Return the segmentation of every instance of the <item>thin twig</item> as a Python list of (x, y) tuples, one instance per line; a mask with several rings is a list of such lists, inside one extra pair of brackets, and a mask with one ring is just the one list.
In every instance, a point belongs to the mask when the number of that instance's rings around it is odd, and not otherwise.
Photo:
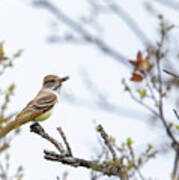
[(174, 74), (173, 72), (169, 72), (168, 70), (164, 69), (163, 71), (168, 74), (177, 79), (179, 79), (179, 75)]
[(153, 88), (152, 88), (150, 83), (149, 82), (148, 77), (146, 73), (144, 73), (145, 78), (146, 82), (146, 86), (147, 86), (151, 94), (151, 98), (152, 98), (156, 106), (158, 103), (158, 102), (153, 90)]
[(67, 180), (67, 178), (69, 174), (66, 170), (64, 173), (63, 171), (62, 180)]
[[(74, 157), (69, 155), (68, 153), (64, 153), (64, 149), (63, 146), (47, 134), (43, 128), (37, 123), (36, 123), (31, 126), (31, 132), (33, 132), (49, 141), (50, 142), (60, 151), (60, 155), (55, 152), (44, 150), (44, 158), (51, 161), (61, 162), (62, 164), (66, 164), (73, 167), (83, 167), (88, 168), (95, 171), (100, 172), (105, 175), (112, 176), (120, 177), (121, 180), (128, 180), (128, 174), (125, 172), (123, 172), (123, 166), (122, 168), (120, 162), (116, 161), (115, 164), (112, 160), (110, 164), (109, 161), (104, 161), (100, 163), (98, 160), (91, 161), (79, 158)], [(63, 132), (62, 135), (63, 133), (62, 137), (65, 139), (66, 139)], [(70, 147), (68, 143), (67, 143), (69, 147), (68, 148)], [(63, 141), (67, 142), (66, 140)]]
[[(145, 179), (140, 170), (140, 168), (141, 167), (137, 166), (136, 161), (135, 154), (132, 146), (130, 145), (128, 146), (132, 161), (134, 169), (135, 169), (139, 176), (142, 180), (146, 180)], [(130, 160), (129, 159), (129, 161), (130, 161)]]
[(111, 164), (104, 162), (99, 163), (96, 161), (91, 161), (78, 158), (69, 156), (60, 155), (54, 152), (49, 151), (45, 150), (44, 151), (44, 158), (51, 161), (61, 162), (61, 163), (69, 165), (73, 167), (83, 167), (91, 169), (95, 171), (97, 171), (109, 176), (114, 175), (114, 176), (118, 176), (122, 179), (120, 180), (128, 180), (127, 176), (125, 174), (125, 178), (123, 178), (124, 176), (121, 170), (120, 166), (114, 166)]
[(113, 157), (113, 160), (116, 160), (117, 158), (116, 152), (115, 151), (109, 139), (109, 138), (108, 134), (107, 134), (102, 126), (103, 125), (98, 125), (97, 128), (97, 130), (100, 134), (102, 138), (103, 138), (106, 145), (111, 153)]
[(179, 152), (177, 152), (175, 156), (174, 166), (172, 174), (172, 180), (178, 180), (177, 177), (179, 177), (179, 171), (178, 173), (179, 167)]
[(175, 109), (173, 109), (174, 112), (178, 120), (179, 120), (179, 115)]
[(66, 136), (63, 131), (61, 127), (58, 127), (57, 129), (61, 136), (67, 149), (68, 153), (69, 156), (73, 156), (71, 148), (67, 140)]
[(178, 13), (179, 5), (178, 1), (174, 0), (176, 1), (172, 0), (159, 0), (155, 2), (160, 3), (164, 5), (168, 8), (171, 8), (177, 11)]
[(171, 139), (174, 142), (172, 143), (178, 144), (177, 140), (176, 139), (171, 131), (171, 129), (168, 125), (165, 119), (163, 109), (163, 83), (161, 71), (161, 63), (162, 53), (162, 49), (164, 42), (166, 34), (165, 30), (163, 30), (162, 33), (161, 37), (161, 41), (160, 41), (158, 50), (156, 52), (156, 62), (158, 75), (159, 87), (159, 107), (158, 105), (159, 110), (160, 118), (163, 124), (166, 129), (166, 131), (168, 135)]
[(115, 1), (109, 0), (111, 1), (106, 0), (106, 3), (107, 1), (109, 7), (118, 17), (123, 19), (125, 22), (136, 35), (140, 40), (141, 42), (145, 44), (148, 43), (146, 44), (151, 44), (151, 42), (145, 33), (135, 21), (132, 17), (131, 14), (127, 13), (119, 4), (115, 3)]
[(157, 117), (160, 117), (159, 113), (157, 112), (145, 103), (141, 100), (135, 97), (135, 96), (130, 89), (129, 93), (131, 97), (131, 98), (144, 107)]
[(60, 153), (64, 154), (65, 152), (65, 151), (61, 143), (57, 142), (55, 139), (48, 135), (48, 133), (46, 133), (42, 126), (38, 123), (35, 123), (30, 126), (30, 131), (35, 133), (39, 135), (43, 138), (47, 140), (53, 144), (58, 150)]
[[(158, 77), (159, 87), (158, 94), (159, 92), (159, 107), (158, 105), (159, 110), (160, 118), (166, 130), (167, 134), (172, 141), (172, 146), (175, 151), (176, 154), (174, 166), (172, 174), (172, 179), (174, 180), (179, 179), (179, 173), (178, 175), (179, 168), (178, 163), (179, 165), (179, 143), (176, 139), (174, 135), (171, 130), (171, 127), (168, 125), (166, 120), (164, 116), (163, 105), (163, 82), (162, 75), (161, 64), (161, 60), (163, 56), (162, 48), (163, 48), (164, 43), (166, 35), (166, 31), (167, 32), (164, 25), (164, 22), (161, 22), (161, 40), (158, 44), (158, 48), (156, 52), (156, 61)], [(162, 25), (163, 23), (163, 27)]]
[(121, 54), (116, 50), (111, 47), (106, 43), (102, 40), (98, 38), (98, 37), (91, 33), (81, 25), (66, 14), (60, 9), (55, 6), (52, 2), (47, 0), (43, 1), (42, 1), (38, 0), (40, 1), (35, 1), (35, 5), (40, 7), (44, 7), (45, 8), (54, 15), (55, 15), (58, 20), (62, 21), (62, 22), (84, 38), (86, 41), (94, 44), (102, 51), (113, 58), (113, 60), (114, 60), (125, 65), (129, 67), (129, 64), (127, 58)]

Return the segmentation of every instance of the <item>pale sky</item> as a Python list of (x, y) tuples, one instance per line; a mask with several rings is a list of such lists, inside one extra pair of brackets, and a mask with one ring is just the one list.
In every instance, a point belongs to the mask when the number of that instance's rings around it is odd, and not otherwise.
[[(59, 138), (56, 127), (61, 126), (65, 132), (74, 153), (76, 157), (89, 159), (95, 156), (96, 150), (99, 146), (96, 135), (94, 122), (103, 124), (107, 132), (117, 139), (117, 142), (122, 143), (130, 136), (134, 140), (136, 149), (141, 152), (146, 144), (152, 143), (153, 140), (158, 139), (164, 136), (163, 132), (159, 132), (157, 129), (151, 130), (146, 124), (136, 120), (132, 120), (133, 113), (128, 116), (123, 113), (120, 115), (115, 115), (101, 111), (97, 108), (90, 109), (68, 104), (62, 95), (66, 90), (69, 94), (71, 91), (80, 97), (89, 99), (89, 103), (95, 106), (90, 100), (91, 96), (83, 84), (81, 70), (87, 71), (92, 79), (97, 84), (98, 88), (106, 93), (111, 101), (122, 107), (135, 109), (143, 117), (147, 117), (148, 113), (143, 108), (132, 101), (128, 94), (124, 92), (120, 82), (123, 77), (130, 78), (130, 70), (117, 63), (107, 56), (105, 56), (93, 46), (89, 45), (87, 46), (60, 44), (53, 45), (46, 42), (46, 38), (51, 33), (50, 22), (56, 19), (46, 11), (33, 8), (23, 1), (17, 0), (1, 0), (0, 3), (0, 40), (5, 41), (5, 49), (9, 55), (20, 49), (24, 50), (22, 56), (16, 60), (14, 68), (9, 70), (0, 79), (1, 87), (5, 88), (13, 81), (16, 85), (15, 95), (9, 108), (9, 111), (19, 111), (34, 97), (40, 88), (44, 76), (48, 74), (69, 75), (71, 79), (65, 83), (61, 94), (61, 98), (51, 118), (42, 124), (45, 129), (54, 137)], [(43, 149), (54, 150), (53, 146), (44, 140), (29, 132), (29, 124), (22, 127), (22, 133), (12, 141), (12, 145), (10, 149), (11, 157), (12, 173), (14, 168), (21, 164), (24, 168), (24, 180), (54, 180), (66, 170), (69, 172), (68, 180), (80, 179), (89, 180), (89, 170), (80, 168), (76, 169), (70, 168), (59, 163), (50, 162), (43, 159)], [(140, 41), (134, 35), (125, 23), (117, 17), (110, 18), (105, 15), (100, 18), (100, 22), (105, 23), (105, 37), (111, 44), (128, 58), (135, 58), (136, 52), (140, 49), (144, 49)], [(124, 0), (120, 2), (122, 7), (135, 18), (136, 21), (149, 37), (152, 42), (156, 42), (156, 30), (158, 23), (158, 19), (145, 12), (142, 3), (145, 1), (136, 1)], [(146, 177), (156, 177), (161, 180), (168, 179), (171, 171), (173, 159), (173, 154), (160, 156), (156, 159), (150, 161), (143, 170)], [(57, 1), (60, 7), (75, 18), (86, 12), (86, 0), (81, 0), (76, 1), (70, 0)], [(178, 24), (179, 14), (159, 4), (153, 3), (156, 8), (160, 7), (161, 12), (174, 23)], [(112, 79), (117, 76), (116, 80)], [(115, 21), (119, 21), (118, 25)]]

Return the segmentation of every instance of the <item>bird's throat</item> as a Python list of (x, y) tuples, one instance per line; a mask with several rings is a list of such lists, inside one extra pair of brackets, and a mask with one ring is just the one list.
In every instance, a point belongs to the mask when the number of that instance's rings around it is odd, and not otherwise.
[(58, 100), (60, 93), (60, 88), (59, 88), (55, 90), (49, 89), (43, 89), (43, 91), (47, 91), (48, 92), (56, 95)]

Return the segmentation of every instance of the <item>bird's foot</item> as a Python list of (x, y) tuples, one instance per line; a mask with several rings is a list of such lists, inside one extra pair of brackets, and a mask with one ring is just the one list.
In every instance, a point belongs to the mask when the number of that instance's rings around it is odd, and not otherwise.
[(38, 126), (41, 125), (37, 122), (35, 122), (30, 125), (30, 129), (36, 127), (34, 126)]

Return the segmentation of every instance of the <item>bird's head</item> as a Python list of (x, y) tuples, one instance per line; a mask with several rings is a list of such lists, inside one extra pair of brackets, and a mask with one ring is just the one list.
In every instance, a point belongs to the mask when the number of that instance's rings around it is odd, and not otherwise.
[(62, 85), (63, 82), (69, 79), (69, 78), (68, 76), (61, 78), (55, 75), (48, 75), (44, 77), (43, 82), (43, 88), (48, 89), (55, 91), (58, 91)]

